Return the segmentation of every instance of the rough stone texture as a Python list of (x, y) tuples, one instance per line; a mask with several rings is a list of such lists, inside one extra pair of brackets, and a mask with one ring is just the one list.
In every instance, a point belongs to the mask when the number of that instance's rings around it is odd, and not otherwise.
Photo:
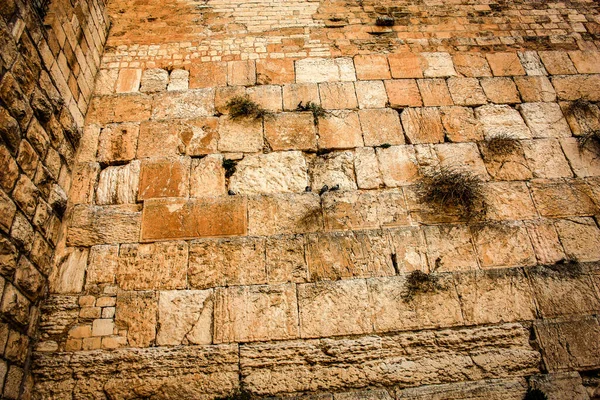
[(201, 291), (195, 290), (188, 290), (184, 291), (163, 291), (159, 293), (158, 308), (158, 322), (159, 326), (156, 337), (156, 342), (159, 346), (172, 345), (199, 345), (212, 343), (212, 334), (211, 330), (212, 322), (213, 300), (213, 290), (207, 290)]
[(218, 118), (212, 117), (205, 117), (192, 120), (182, 120), (163, 122), (148, 121), (141, 124), (137, 150), (137, 158), (160, 157), (170, 157), (182, 155), (198, 156), (215, 152), (217, 148), (218, 128), (219, 122)]
[(591, 144), (582, 148), (582, 147), (578, 142), (576, 138), (566, 138), (560, 140), (560, 142), (562, 149), (568, 160), (569, 164), (577, 177), (587, 177), (600, 175), (600, 160), (597, 155), (597, 154), (593, 149)]
[(513, 379), (493, 379), (481, 381), (456, 383), (436, 385), (427, 385), (422, 387), (402, 389), (396, 391), (396, 398), (404, 400), (431, 400), (454, 399), (466, 399), (513, 400), (522, 400), (527, 391), (527, 382), (522, 378), (515, 378)]
[(570, 166), (561, 148), (559, 141), (554, 139), (535, 139), (522, 142), (524, 153), (531, 170), (535, 178), (545, 178), (549, 179), (567, 177), (569, 178), (573, 176)]
[(541, 390), (547, 395), (549, 399), (555, 400), (565, 400), (569, 399), (578, 400), (586, 400), (590, 398), (583, 384), (581, 376), (576, 372), (568, 372), (564, 373), (557, 373), (532, 376), (530, 380), (532, 386)]
[(453, 100), (456, 105), (467, 106), (481, 105), (487, 103), (487, 99), (485, 94), (479, 83), (478, 79), (474, 78), (450, 78), (448, 81), (448, 86)]
[(477, 258), (469, 230), (466, 226), (454, 225), (440, 225), (425, 227), (424, 231), (427, 243), (427, 254), (434, 263), (437, 271), (441, 272), (467, 270), (478, 269), (478, 265)]
[(522, 66), (519, 59), (518, 55), (515, 53), (490, 53), (485, 55), (489, 63), (494, 76), (508, 76), (525, 75), (525, 71)]
[(116, 124), (108, 126), (101, 131), (98, 147), (98, 161), (102, 163), (107, 163), (129, 161), (135, 158), (137, 143), (139, 132), (139, 125), (134, 123), (127, 123), (123, 124)]
[(597, 213), (598, 207), (591, 198), (593, 198), (589, 188), (578, 181), (569, 180), (561, 181), (540, 180), (538, 181), (533, 181), (530, 186), (532, 195), (539, 213), (543, 216), (548, 217), (578, 216), (593, 215)]
[(214, 89), (196, 89), (180, 92), (167, 92), (156, 95), (153, 102), (154, 106), (152, 112), (152, 119), (158, 120), (162, 120), (174, 118), (187, 118), (191, 119), (199, 117), (210, 116), (214, 115), (214, 99), (215, 93)]
[(482, 124), (485, 138), (492, 138), (501, 135), (505, 135), (517, 139), (526, 139), (531, 138), (531, 132), (517, 111), (506, 105), (487, 105), (475, 109), (476, 116)]
[(413, 146), (393, 146), (387, 149), (379, 148), (376, 150), (382, 174), (383, 181), (387, 187), (397, 187), (415, 182), (419, 176), (418, 166), (415, 152)]
[[(155, 342), (157, 317), (158, 299), (156, 293), (152, 292), (120, 292), (117, 296), (115, 323), (118, 328), (127, 330), (127, 342), (130, 347), (148, 347)], [(99, 320), (103, 322), (109, 320)], [(108, 331), (108, 336), (112, 333)]]
[(354, 153), (347, 151), (343, 152), (332, 152), (319, 157), (315, 157), (310, 163), (309, 168), (309, 172), (311, 179), (311, 186), (314, 192), (320, 192), (323, 187), (333, 188), (336, 187), (340, 190), (356, 190), (357, 186), (355, 182), (354, 173)]
[(285, 194), (269, 196), (256, 196), (249, 199), (248, 206), (248, 231), (249, 235), (267, 236), (281, 234), (291, 234), (309, 232), (313, 232), (322, 228), (323, 224), (319, 195), (311, 193), (304, 194)]
[(525, 228), (521, 223), (515, 223), (511, 224), (491, 225), (484, 225), (475, 230), (473, 234), (479, 257), (482, 268), (494, 268), (504, 266), (517, 266), (534, 265), (536, 261), (535, 259), (534, 252)]
[(319, 138), (318, 142), (319, 148), (326, 149), (344, 149), (364, 146), (358, 114), (353, 111), (339, 111), (337, 112), (328, 114), (324, 117), (319, 118), (318, 125)]
[(389, 103), (392, 108), (414, 107), (418, 107), (422, 106), (422, 101), (416, 81), (413, 79), (402, 79), (400, 80), (388, 80), (384, 81)]
[(520, 103), (520, 98), (515, 84), (512, 79), (503, 77), (496, 77), (494, 78), (485, 78), (481, 80), (481, 85), (485, 93), (485, 94), (492, 103), (501, 104), (505, 103), (508, 104)]
[(280, 113), (265, 119), (264, 125), (265, 137), (272, 150), (276, 151), (289, 150), (315, 150), (317, 146), (316, 130), (312, 113)]
[(534, 219), (538, 216), (526, 184), (522, 182), (493, 182), (485, 185), (484, 189), (484, 193), (488, 207), (486, 217), (492, 220), (525, 220)]
[(407, 138), (411, 144), (428, 143), (442, 143), (444, 140), (444, 135), (439, 108), (428, 107), (426, 108), (407, 108), (401, 113), (401, 118)]
[(378, 146), (384, 144), (397, 145), (404, 144), (404, 136), (398, 113), (394, 110), (388, 109), (370, 109), (359, 111), (359, 117), (362, 129), (365, 146)]
[(443, 126), (447, 137), (451, 142), (458, 142), (481, 141), (483, 138), (483, 133), (481, 124), (475, 117), (472, 109), (465, 107), (441, 107), (441, 113)]
[(137, 242), (139, 239), (141, 219), (141, 213), (138, 205), (103, 206), (104, 207), (96, 206), (78, 205), (74, 207), (71, 221), (67, 236), (67, 244), (74, 246), (91, 246), (99, 244), (111, 244)]
[(222, 167), (223, 159), (222, 155), (212, 154), (203, 158), (192, 160), (190, 176), (190, 197), (221, 196), (227, 194), (226, 186), (225, 169)]
[(141, 83), (140, 92), (158, 92), (166, 90), (169, 78), (169, 73), (165, 70), (156, 68), (154, 69), (148, 69), (144, 71), (141, 77)]
[(357, 186), (361, 189), (375, 189), (380, 187), (383, 183), (376, 154), (374, 149), (365, 147), (366, 148), (357, 148), (355, 151), (354, 167), (356, 176)]
[(335, 58), (331, 59), (309, 58), (296, 61), (295, 65), (296, 71), (296, 83), (316, 83), (323, 82), (346, 81), (356, 81), (356, 75), (353, 60), (349, 58)]
[(321, 105), (326, 109), (353, 109), (358, 108), (358, 102), (353, 82), (327, 82), (319, 84), (319, 92), (321, 99)]
[(520, 105), (520, 109), (527, 124), (535, 138), (559, 138), (571, 136), (569, 127), (563, 115), (559, 105), (554, 103), (525, 103)]
[(134, 204), (137, 200), (139, 180), (140, 166), (139, 161), (134, 161), (124, 166), (108, 167), (100, 173), (98, 184), (96, 191), (96, 204), (100, 205), (121, 204)]
[(582, 261), (595, 261), (600, 259), (600, 231), (592, 218), (571, 218), (567, 220), (557, 220), (556, 226), (561, 242), (564, 247), (567, 258)]
[(388, 102), (388, 99), (385, 87), (383, 81), (355, 81), (355, 87), (359, 108), (363, 109), (374, 108), (385, 108)]

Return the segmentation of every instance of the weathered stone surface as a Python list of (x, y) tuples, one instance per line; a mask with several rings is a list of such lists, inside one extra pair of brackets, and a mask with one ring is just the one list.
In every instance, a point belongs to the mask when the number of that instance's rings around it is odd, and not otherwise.
[(563, 139), (560, 139), (560, 143), (570, 165), (577, 177), (587, 177), (600, 175), (600, 160), (596, 152), (592, 146), (596, 146), (592, 142), (586, 146), (581, 146), (578, 142), (576, 138), (567, 138)]
[(178, 199), (148, 200), (144, 202), (144, 210), (141, 223), (141, 241), (150, 241), (170, 239), (178, 239), (242, 235), (246, 233), (247, 220), (246, 215), (246, 199), (241, 197), (234, 197), (228, 198), (221, 197), (217, 198), (201, 198), (190, 200)]
[(468, 380), (494, 379), (528, 375), (538, 371), (539, 355), (528, 343), (529, 331), (517, 323), (497, 326), (452, 330), (412, 332), (383, 337), (369, 336), (352, 339), (331, 339), (253, 344), (241, 346), (241, 365), (244, 383), (248, 389), (259, 394), (306, 391), (332, 390), (364, 387), (369, 385), (400, 386), (427, 385)]
[(116, 84), (116, 93), (122, 93), (137, 92), (139, 88), (142, 74), (142, 69), (121, 69), (119, 72)]
[(294, 283), (283, 285), (257, 286), (249, 286), (225, 288), (217, 288), (215, 292), (214, 343), (294, 339), (298, 337), (298, 307)]
[(387, 57), (382, 54), (371, 54), (367, 55), (358, 55), (354, 57), (354, 63), (356, 70), (356, 75), (359, 80), (386, 79), (390, 79), (391, 77)]
[(556, 93), (549, 79), (544, 76), (528, 76), (526, 77), (515, 77), (514, 79), (520, 93), (521, 97), (524, 102), (551, 102), (556, 100)]
[(525, 71), (522, 66), (519, 59), (518, 55), (515, 53), (487, 53), (486, 56), (494, 76), (512, 76), (525, 75)]
[(568, 258), (580, 261), (595, 261), (600, 259), (600, 231), (592, 218), (571, 218), (569, 219), (556, 221), (555, 225), (566, 254)]
[(597, 368), (600, 363), (600, 325), (597, 318), (592, 316), (588, 316), (570, 320), (538, 320), (534, 325), (537, 340), (541, 345), (543, 361), (547, 369), (551, 372), (565, 370), (576, 370)]
[(388, 60), (393, 78), (423, 78), (423, 72), (422, 67), (423, 61), (419, 54), (407, 52), (402, 52), (388, 55)]
[(542, 76), (548, 74), (544, 67), (538, 54), (534, 51), (525, 51), (523, 52), (518, 52), (517, 54), (522, 65), (525, 71), (528, 76)]
[(358, 113), (354, 111), (337, 111), (328, 114), (324, 117), (320, 117), (318, 123), (319, 141), (318, 139), (319, 148), (326, 149), (344, 149), (364, 146)]
[(484, 225), (474, 230), (473, 235), (478, 252), (480, 263), (483, 268), (494, 268), (508, 266), (521, 266), (534, 265), (536, 262), (534, 252), (525, 228), (521, 223), (505, 223), (501, 225)]
[(521, 269), (511, 268), (485, 271), (472, 271), (455, 275), (456, 288), (460, 300), (462, 311), (466, 324), (490, 324), (534, 320), (536, 316), (536, 304), (534, 300), (534, 295), (527, 278)]
[(521, 220), (534, 219), (538, 216), (536, 210), (528, 189), (524, 182), (491, 182), (484, 185), (484, 194), (488, 207), (486, 215), (488, 219), (497, 220)]
[(151, 68), (144, 71), (141, 77), (141, 83), (140, 92), (158, 92), (165, 91), (168, 83), (169, 77), (169, 73), (165, 70), (157, 68)]
[(296, 83), (314, 83), (340, 81), (356, 81), (356, 76), (353, 60), (350, 58), (332, 58), (328, 59), (316, 58), (306, 58), (295, 62), (296, 78)]
[(393, 146), (387, 149), (379, 148), (376, 150), (381, 170), (383, 181), (387, 187), (397, 187), (415, 182), (419, 177), (418, 165), (414, 148), (415, 147), (406, 145), (407, 146)]
[(294, 61), (290, 59), (261, 59), (256, 61), (256, 65), (257, 83), (260, 85), (264, 85), (271, 84), (276, 85), (292, 83), (295, 81), (295, 74)]
[(276, 114), (266, 119), (264, 123), (264, 130), (265, 136), (272, 150), (276, 151), (289, 150), (315, 150), (317, 146), (317, 140), (313, 114), (309, 112), (301, 113), (282, 113)]
[(514, 150), (506, 154), (500, 154), (490, 149), (485, 141), (479, 145), (488, 174), (496, 180), (527, 180), (532, 179), (533, 175), (525, 158), (521, 143), (517, 142)]
[(387, 390), (383, 389), (379, 390), (373, 389), (361, 391), (356, 391), (341, 393), (335, 393), (333, 396), (333, 400), (392, 400), (393, 398), (391, 394)]
[(137, 200), (140, 169), (140, 162), (135, 160), (123, 166), (108, 167), (101, 172), (99, 177), (98, 186), (96, 190), (96, 204), (100, 205), (121, 204), (135, 204)]
[(515, 84), (512, 79), (504, 77), (496, 77), (492, 78), (483, 78), (480, 83), (487, 97), (492, 103), (501, 104), (509, 104), (520, 103), (520, 98)]
[(188, 261), (188, 244), (184, 242), (163, 242), (147, 244), (124, 244), (120, 246), (118, 267), (116, 277), (119, 287), (124, 290), (159, 290), (182, 289), (186, 287), (186, 277)]
[(280, 86), (274, 85), (262, 85), (260, 86), (251, 87), (246, 89), (246, 93), (251, 101), (253, 101), (266, 110), (270, 112), (278, 112), (282, 111), (282, 90)]
[(140, 126), (140, 130), (137, 151), (137, 158), (158, 157), (170, 157), (182, 155), (198, 156), (212, 153), (217, 151), (217, 144), (219, 119), (215, 117), (206, 117), (192, 120), (171, 120), (167, 122), (159, 122), (153, 121), (143, 122)]
[(266, 154), (252, 155), (248, 155), (237, 164), (235, 173), (230, 179), (229, 188), (237, 194), (249, 195), (258, 194), (289, 193), (300, 193), (305, 191), (305, 189), (309, 184), (306, 161), (302, 153), (298, 151), (292, 151), (288, 152), (275, 152)]
[(334, 152), (315, 157), (309, 164), (309, 173), (311, 177), (311, 186), (314, 192), (320, 192), (325, 185), (330, 189), (336, 187), (341, 190), (356, 190), (357, 186), (355, 182), (354, 165), (354, 153), (347, 151), (343, 152)]
[(527, 383), (525, 379), (521, 378), (514, 378), (512, 379), (493, 379), (471, 382), (460, 382), (448, 384), (434, 385), (428, 385), (414, 388), (400, 389), (396, 391), (396, 398), (399, 400), (432, 400), (455, 399), (478, 399), (499, 400), (522, 400), (527, 392)]
[(444, 135), (439, 108), (427, 107), (425, 108), (407, 108), (402, 111), (401, 116), (403, 127), (410, 144), (431, 143), (442, 143), (444, 140)]
[(539, 263), (546, 265), (555, 263), (566, 258), (556, 230), (552, 221), (541, 219), (526, 222), (526, 226)]
[(63, 256), (58, 259), (55, 268), (53, 268), (52, 274), (49, 278), (50, 292), (62, 294), (71, 293), (79, 293), (83, 288), (84, 281), (88, 259), (89, 249), (68, 248)]
[(597, 66), (600, 64), (600, 53), (596, 51), (572, 51), (568, 53), (575, 67), (580, 74), (593, 74), (600, 73), (600, 67)]
[(589, 188), (578, 181), (561, 181), (540, 180), (538, 181), (533, 181), (530, 185), (532, 195), (539, 213), (543, 216), (548, 217), (577, 216), (593, 215), (597, 213), (598, 209), (592, 199), (592, 195)]
[(320, 100), (318, 86), (316, 83), (301, 83), (299, 84), (291, 84), (283, 86), (283, 98), (284, 110), (289, 111), (295, 111), (302, 102), (303, 107), (309, 103), (313, 103), (320, 106)]
[(188, 281), (190, 287), (196, 289), (206, 289), (221, 286), (266, 284), (267, 280), (265, 248), (265, 240), (261, 238), (233, 238), (227, 239), (194, 241), (190, 245)]
[(449, 53), (441, 52), (432, 52), (430, 53), (421, 53), (423, 72), (424, 77), (438, 77), (455, 76), (456, 72), (453, 65), (452, 59)]
[[(127, 330), (127, 344), (131, 347), (148, 347), (155, 343), (158, 303), (158, 295), (154, 292), (120, 292), (117, 296), (115, 323), (118, 328)], [(109, 336), (113, 332), (108, 332)]]
[(94, 192), (101, 168), (98, 163), (78, 163), (73, 167), (72, 178), (72, 184), (69, 193), (69, 200), (74, 204), (90, 204), (93, 202)]
[(312, 232), (322, 229), (323, 225), (321, 205), (319, 196), (314, 193), (307, 193), (303, 194), (283, 194), (267, 196), (257, 196), (249, 198), (248, 207), (248, 231), (249, 235), (266, 236), (281, 234), (291, 234), (308, 232)]
[(115, 86), (117, 81), (119, 70), (115, 69), (109, 69), (111, 70), (104, 69), (99, 70), (95, 80), (94, 89), (94, 94), (99, 95), (112, 95), (115, 91)]
[(187, 197), (189, 194), (189, 182), (191, 159), (186, 157), (176, 159), (142, 160), (139, 181), (138, 200), (144, 200), (153, 198), (172, 197)]
[(0, 305), (0, 312), (7, 318), (22, 326), (27, 326), (28, 322), (29, 322), (31, 302), (17, 289), (11, 283), (6, 283), (4, 290), (2, 301)]
[(142, 216), (138, 205), (102, 206), (98, 206), (76, 205), (73, 209), (72, 217), (68, 231), (67, 238), (67, 244), (71, 246), (91, 246), (99, 244), (111, 244), (137, 242), (139, 240), (141, 220)]
[(98, 148), (97, 161), (103, 163), (107, 163), (129, 161), (135, 158), (136, 151), (139, 133), (139, 124), (133, 123), (126, 123), (122, 124), (112, 124), (101, 130)]
[(588, 400), (590, 397), (583, 384), (581, 376), (576, 372), (566, 372), (564, 373), (560, 373), (537, 375), (532, 376), (530, 379), (531, 386), (539, 389), (547, 395), (549, 399), (556, 400)]
[(218, 154), (212, 154), (200, 159), (192, 159), (190, 177), (190, 197), (222, 196), (227, 194), (225, 172), (223, 165), (223, 156)]
[(354, 167), (358, 189), (375, 189), (380, 187), (383, 183), (379, 166), (379, 164), (374, 148), (365, 147), (363, 148), (358, 148), (355, 150)]
[(595, 89), (600, 83), (600, 74), (598, 75), (584, 75), (562, 76), (558, 76), (552, 77), (552, 83), (556, 91), (558, 98), (562, 100), (571, 100), (584, 99), (590, 101), (600, 101), (600, 94)]
[(456, 105), (467, 106), (481, 105), (487, 103), (487, 98), (482, 88), (479, 83), (479, 80), (475, 78), (450, 78), (448, 81), (448, 85), (453, 101)]
[(305, 259), (305, 254), (304, 237), (299, 235), (297, 236), (281, 236), (267, 239), (266, 246), (266, 266), (268, 281), (271, 284), (294, 282), (301, 283), (308, 281), (308, 271)]
[(106, 283), (114, 283), (119, 261), (119, 245), (99, 245), (91, 247), (88, 260), (88, 267), (86, 273), (86, 286), (90, 285)]
[(568, 125), (563, 115), (559, 105), (555, 103), (524, 103), (519, 106), (525, 120), (532, 133), (534, 138), (557, 138), (570, 137), (571, 133)]
[(448, 106), (453, 105), (453, 101), (451, 97), (445, 79), (419, 79), (417, 81), (424, 106)]
[(190, 119), (207, 116), (212, 116), (215, 111), (214, 103), (215, 89), (194, 89), (192, 90), (177, 92), (166, 92), (159, 94), (154, 97), (152, 113), (152, 119), (159, 120), (171, 119), (175, 118)]
[(469, 77), (487, 77), (492, 76), (492, 74), (487, 61), (485, 57), (478, 53), (457, 53), (452, 55), (455, 68), (459, 75)]
[(561, 51), (541, 51), (538, 53), (545, 67), (550, 74), (555, 75), (562, 75), (573, 74), (577, 73), (577, 72), (573, 64), (569, 58), (568, 53)]
[(379, 146), (384, 144), (397, 145), (404, 144), (404, 136), (398, 113), (394, 110), (385, 108), (383, 109), (371, 109), (359, 111), (359, 117), (362, 129), (365, 146)]
[(552, 179), (552, 178), (573, 177), (570, 167), (561, 148), (559, 141), (555, 139), (537, 139), (535, 140), (529, 140), (521, 142), (524, 152), (526, 158), (530, 168), (533, 173), (535, 178), (543, 178)]
[(172, 71), (169, 77), (169, 82), (167, 88), (168, 91), (178, 91), (187, 90), (189, 86), (189, 78), (190, 74), (188, 71), (181, 69), (177, 69)]
[(454, 170), (460, 170), (469, 172), (484, 180), (488, 179), (487, 171), (479, 152), (477, 145), (473, 143), (447, 143), (435, 145), (434, 147), (439, 160), (440, 166)]
[(531, 138), (531, 132), (517, 111), (506, 105), (486, 105), (475, 109), (476, 116), (483, 126), (484, 135), (486, 139), (504, 135), (518, 139), (526, 139)]
[(383, 81), (355, 81), (355, 87), (359, 108), (363, 109), (374, 108), (385, 108), (388, 102), (388, 99), (385, 87)]
[(319, 84), (319, 92), (321, 100), (321, 105), (326, 109), (354, 109), (358, 108), (358, 102), (353, 82), (326, 82)]
[(195, 290), (188, 290), (184, 291), (163, 291), (159, 293), (158, 308), (158, 329), (156, 338), (156, 342), (158, 346), (171, 345), (199, 345), (212, 343), (212, 332), (213, 290), (207, 290), (201, 291)]
[(233, 120), (226, 116), (222, 116), (219, 121), (219, 136), (218, 149), (223, 152), (257, 152), (263, 150), (263, 124), (261, 120), (245, 118), (246, 119)]
[(0, 191), (0, 212), (1, 210), (0, 219), (0, 228), (6, 232), (10, 231), (14, 218), (17, 208), (13, 201), (10, 198), (4, 191)]
[(192, 63), (190, 69), (190, 88), (206, 88), (223, 86), (227, 86), (227, 63), (223, 62), (204, 62), (202, 63)]
[(414, 79), (401, 79), (399, 80), (388, 80), (384, 81), (389, 103), (392, 108), (414, 107), (418, 107), (422, 106), (422, 101), (418, 87)]
[(436, 226), (427, 226), (423, 228), (427, 243), (427, 254), (434, 263), (437, 272), (442, 272), (479, 269), (474, 245), (468, 227), (461, 225), (438, 225)]

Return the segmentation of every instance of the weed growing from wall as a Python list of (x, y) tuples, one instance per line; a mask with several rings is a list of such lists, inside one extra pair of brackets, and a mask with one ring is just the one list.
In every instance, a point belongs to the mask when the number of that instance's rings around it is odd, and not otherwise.
[(326, 117), (327, 113), (324, 108), (320, 105), (313, 102), (309, 102), (304, 105), (301, 101), (298, 105), (297, 110), (300, 111), (308, 111), (312, 112), (314, 119), (314, 123), (316, 124), (318, 123), (318, 119)]
[(430, 273), (427, 273), (417, 270), (410, 273), (407, 277), (404, 290), (402, 297), (405, 302), (408, 302), (414, 299), (415, 295), (425, 293), (431, 293), (443, 289), (443, 287), (439, 281), (439, 277), (434, 272)]
[(518, 140), (514, 138), (507, 134), (501, 134), (492, 138), (485, 140), (485, 144), (489, 152), (493, 155), (499, 155), (504, 156), (512, 154), (516, 152), (519, 148), (519, 144)]
[(259, 119), (269, 114), (269, 112), (256, 103), (245, 96), (236, 96), (228, 101), (226, 105), (231, 119), (250, 118)]

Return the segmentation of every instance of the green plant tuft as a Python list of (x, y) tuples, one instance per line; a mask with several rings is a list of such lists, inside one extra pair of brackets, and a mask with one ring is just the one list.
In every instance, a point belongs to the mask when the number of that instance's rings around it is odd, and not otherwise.
[(539, 389), (535, 388), (534, 389), (530, 388), (529, 388), (526, 393), (525, 398), (524, 400), (548, 400), (547, 396), (544, 392)]
[(320, 105), (310, 101), (304, 105), (301, 101), (298, 105), (297, 110), (300, 111), (309, 111), (313, 113), (314, 121), (316, 125), (318, 122), (318, 118), (322, 117), (326, 117), (327, 113), (324, 108)]
[(410, 273), (407, 277), (404, 291), (402, 297), (405, 302), (408, 302), (412, 300), (416, 294), (423, 293), (428, 293), (435, 292), (444, 288), (439, 281), (439, 277), (433, 273), (427, 273), (417, 270)]
[(507, 155), (512, 154), (519, 149), (519, 144), (518, 140), (514, 138), (507, 134), (501, 134), (486, 140), (485, 144), (489, 152), (494, 155)]
[(231, 119), (247, 118), (251, 118), (258, 119), (263, 117), (269, 114), (269, 112), (253, 101), (246, 96), (236, 96), (229, 100), (226, 105)]

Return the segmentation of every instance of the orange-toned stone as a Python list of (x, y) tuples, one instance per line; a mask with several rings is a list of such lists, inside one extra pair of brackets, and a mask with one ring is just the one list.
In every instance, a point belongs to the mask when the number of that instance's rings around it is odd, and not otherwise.
[(406, 135), (412, 144), (429, 143), (440, 143), (444, 142), (444, 132), (441, 120), (440, 112), (438, 108), (430, 107), (424, 108), (408, 108), (404, 109), (401, 115), (402, 124), (405, 130)]
[(421, 58), (418, 54), (407, 52), (387, 55), (390, 67), (392, 78), (423, 78), (422, 62)]
[(227, 104), (235, 97), (243, 97), (247, 95), (247, 90), (242, 86), (228, 86), (216, 88), (215, 93), (215, 109), (218, 113), (223, 114), (229, 114), (229, 110)]
[(483, 78), (480, 83), (486, 95), (491, 102), (498, 104), (511, 104), (520, 103), (519, 95), (515, 84), (512, 79), (505, 77), (496, 77), (492, 78)]
[(120, 69), (116, 85), (116, 93), (125, 93), (136, 92), (139, 90), (141, 79), (142, 73), (142, 69)]
[(127, 161), (134, 159), (137, 146), (139, 131), (139, 125), (135, 123), (125, 123), (123, 124), (113, 124), (108, 126), (101, 131), (99, 139), (98, 151), (97, 158), (100, 163), (109, 163)]
[(262, 85), (246, 89), (247, 94), (250, 100), (255, 102), (265, 110), (273, 112), (280, 112), (282, 109), (282, 91), (281, 86), (275, 85)]
[(147, 95), (140, 94), (132, 95), (108, 96), (96, 97), (92, 99), (86, 121), (88, 124), (93, 123), (97, 123), (103, 125), (110, 123), (141, 121), (150, 119), (152, 107), (152, 97)]
[(570, 100), (574, 101), (580, 99), (584, 99), (590, 101), (600, 101), (600, 93), (597, 89), (600, 85), (600, 75), (575, 75), (573, 76), (558, 76), (552, 78), (552, 82), (556, 91), (557, 95), (560, 100)]
[(417, 82), (423, 102), (424, 106), (443, 106), (454, 105), (451, 97), (445, 79), (419, 79)]
[(295, 82), (295, 76), (294, 61), (291, 59), (285, 58), (287, 59), (261, 59), (256, 61), (256, 66), (257, 82), (259, 85), (272, 84), (277, 85), (293, 83)]
[(246, 118), (232, 119), (227, 116), (221, 116), (219, 124), (219, 138), (218, 147), (221, 152), (254, 152), (261, 151), (263, 147), (263, 124), (262, 120), (253, 118)]
[(364, 138), (365, 146), (378, 146), (384, 144), (389, 144), (393, 145), (404, 144), (404, 136), (398, 113), (394, 110), (387, 108), (383, 109), (368, 109), (359, 111), (359, 116)]
[(412, 79), (402, 79), (398, 80), (386, 80), (385, 85), (390, 105), (393, 108), (400, 108), (408, 106), (415, 107), (421, 106), (422, 102), (416, 80)]
[(318, 127), (319, 131), (319, 148), (326, 149), (342, 149), (359, 147), (363, 147), (363, 141), (360, 124), (357, 112), (353, 111), (340, 111), (320, 118), (319, 119)]
[(441, 107), (442, 122), (448, 138), (452, 142), (473, 142), (483, 140), (483, 132), (481, 124), (475, 117), (473, 110), (467, 107)]
[(302, 83), (298, 84), (283, 85), (283, 102), (285, 111), (295, 111), (301, 103), (305, 107), (308, 103), (312, 103), (320, 105), (320, 100), (318, 86), (316, 83)]
[(458, 53), (453, 55), (454, 66), (458, 74), (465, 77), (491, 77), (492, 74), (487, 61), (483, 55), (476, 53)]
[(450, 77), (447, 82), (449, 89), (455, 105), (468, 106), (485, 104), (487, 103), (487, 99), (483, 91), (477, 78), (466, 78)]
[(388, 187), (396, 187), (411, 184), (418, 180), (419, 174), (418, 165), (414, 148), (413, 146), (393, 146), (387, 149), (381, 148), (376, 149), (384, 183)]
[(576, 74), (577, 72), (567, 53), (562, 51), (540, 51), (539, 55), (545, 67), (549, 74), (554, 75), (561, 75)]
[(256, 84), (256, 66), (254, 60), (247, 60), (245, 61), (230, 61), (227, 65), (228, 79), (227, 81), (230, 86), (234, 86), (238, 85), (245, 86), (250, 86)]
[(236, 197), (219, 197), (188, 200), (182, 199), (154, 199), (145, 201), (142, 217), (142, 228), (141, 241), (153, 241), (171, 239), (183, 239), (205, 237), (216, 237), (245, 235), (247, 230), (247, 202), (245, 197), (234, 196)]
[(391, 76), (388, 61), (385, 55), (375, 54), (371, 54), (369, 55), (358, 55), (354, 57), (354, 61), (357, 77), (360, 80), (391, 79)]
[(556, 100), (556, 93), (548, 77), (544, 76), (525, 76), (523, 77), (515, 77), (514, 79), (520, 93), (521, 97), (524, 102), (552, 102)]
[(520, 62), (518, 55), (515, 53), (490, 53), (486, 55), (494, 76), (511, 76), (526, 75), (525, 71)]
[(600, 73), (600, 52), (594, 51), (569, 51), (569, 56), (573, 62), (578, 72), (582, 74), (587, 74)]
[(321, 100), (321, 105), (326, 109), (355, 109), (359, 107), (353, 82), (326, 82), (319, 84), (319, 89)]
[(387, 95), (383, 81), (376, 80), (378, 81), (359, 81), (355, 82), (356, 95), (357, 95), (359, 107), (362, 109), (375, 108), (383, 108), (387, 106), (388, 100)]
[(190, 67), (189, 87), (190, 89), (199, 88), (204, 88), (226, 86), (227, 84), (227, 63), (223, 62), (207, 62), (205, 63), (192, 64)]
[(141, 216), (139, 205), (97, 206), (80, 205), (74, 207), (67, 235), (67, 245), (74, 246), (88, 247), (101, 244), (112, 244), (136, 242), (139, 240)]
[(187, 197), (189, 193), (189, 189), (190, 159), (183, 157), (176, 159), (150, 160), (143, 160), (141, 167), (139, 183), (138, 200), (144, 200), (153, 198), (170, 197)]
[(265, 119), (264, 126), (265, 136), (272, 150), (276, 151), (287, 150), (315, 150), (317, 146), (316, 130), (314, 122), (314, 118), (312, 112), (305, 112), (301, 113), (281, 113)]
[(598, 213), (599, 209), (592, 199), (593, 195), (590, 192), (590, 188), (580, 181), (572, 181), (540, 180), (531, 182), (531, 191), (539, 213), (543, 216), (551, 217), (591, 216)]

